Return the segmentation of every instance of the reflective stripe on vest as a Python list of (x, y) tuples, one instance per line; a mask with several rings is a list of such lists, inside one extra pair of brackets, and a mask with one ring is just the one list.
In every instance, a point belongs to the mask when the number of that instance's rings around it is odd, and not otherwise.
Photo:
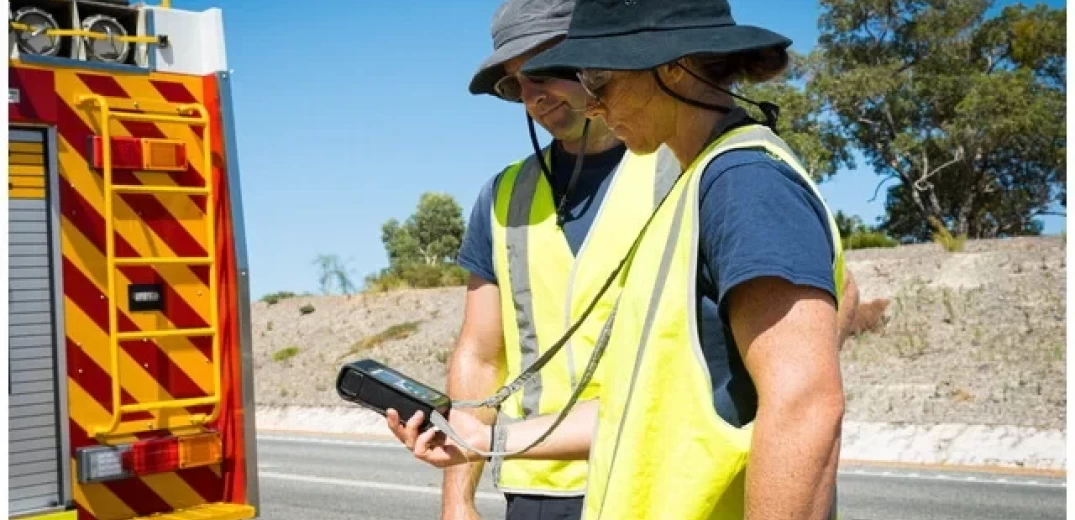
[[(764, 127), (750, 126), (730, 131), (707, 148), (675, 185), (669, 203), (660, 209), (629, 265), (610, 339), (603, 361), (598, 423), (591, 452), (584, 520), (621, 520), (663, 518), (682, 520), (742, 520), (744, 513), (744, 481), (753, 424), (738, 429), (724, 421), (714, 408), (712, 384), (698, 334), (697, 289), (699, 222), (699, 183), (706, 166), (718, 155), (737, 148), (761, 148), (791, 166), (816, 191), (801, 165), (774, 134)], [(833, 233), (833, 270), (842, 271), (842, 254), (838, 233)], [(830, 226), (835, 226), (830, 212)]]
[[(656, 153), (642, 156), (626, 153), (614, 172), (586, 238), (575, 257), (562, 231), (556, 224), (555, 205), (550, 187), (533, 155), (506, 170), (497, 187), (493, 204), (492, 227), (494, 266), (499, 284), (507, 366), (506, 381), (511, 381), (540, 357), (579, 317), (627, 251), (656, 204), (672, 186), (679, 173), (679, 164), (668, 149), (663, 147)], [(503, 403), (500, 418), (505, 422), (558, 412), (566, 404), (619, 294), (619, 283), (613, 284), (563, 349), (517, 393)], [(493, 460), (494, 480), (502, 491), (577, 497), (585, 492), (586, 461)], [(590, 382), (579, 400), (594, 399), (599, 391), (596, 382)]]

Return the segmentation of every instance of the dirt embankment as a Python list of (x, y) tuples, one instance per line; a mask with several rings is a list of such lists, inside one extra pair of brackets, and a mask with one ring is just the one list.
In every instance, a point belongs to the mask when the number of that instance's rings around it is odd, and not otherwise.
[[(1066, 421), (1065, 366), (1065, 329), (1066, 273), (1064, 238), (1052, 237), (967, 242), (964, 252), (950, 254), (934, 244), (848, 252), (849, 265), (860, 285), (863, 303), (885, 299), (881, 328), (849, 339), (841, 355), (850, 420), (888, 423), (1013, 425), (1063, 429)], [(332, 385), (342, 362), (362, 356), (375, 358), (442, 389), (445, 363), (459, 329), (463, 312), (463, 287), (363, 295), (289, 298), (272, 305), (257, 301), (253, 310), (255, 373), (260, 405), (340, 406)], [(314, 309), (304, 314), (302, 308), (309, 305)]]

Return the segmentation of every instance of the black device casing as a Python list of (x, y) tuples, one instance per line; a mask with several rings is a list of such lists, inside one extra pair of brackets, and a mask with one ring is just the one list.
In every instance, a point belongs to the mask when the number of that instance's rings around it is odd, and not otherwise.
[[(451, 407), (451, 401), (449, 397), (426, 386), (372, 359), (363, 359), (343, 366), (337, 378), (337, 391), (342, 399), (372, 409), (383, 416), (389, 408), (395, 409), (404, 423), (418, 411), (423, 411), (425, 419), (419, 430), (424, 431), (433, 426), (429, 420), (430, 414), (434, 410), (447, 417)], [(424, 387), (439, 396), (434, 400), (421, 399), (394, 386), (386, 384), (370, 375), (372, 369), (385, 370)]]

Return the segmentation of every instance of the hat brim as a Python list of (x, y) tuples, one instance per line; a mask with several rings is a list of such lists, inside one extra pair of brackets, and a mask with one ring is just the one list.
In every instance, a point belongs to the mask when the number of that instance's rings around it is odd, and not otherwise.
[(469, 89), (470, 93), (476, 95), (484, 94), (495, 95), (494, 85), (506, 74), (503, 64), (510, 60), (526, 53), (558, 37), (564, 36), (564, 31), (528, 35), (514, 39), (497, 49), (482, 63), (470, 82)]
[(563, 69), (648, 70), (689, 55), (698, 54), (727, 54), (769, 48), (786, 48), (792, 44), (791, 40), (784, 36), (766, 29), (747, 25), (729, 25), (717, 27), (696, 27), (673, 30), (649, 31), (605, 36), (577, 37), (570, 36), (559, 44), (531, 58), (521, 69), (526, 73), (547, 73)]

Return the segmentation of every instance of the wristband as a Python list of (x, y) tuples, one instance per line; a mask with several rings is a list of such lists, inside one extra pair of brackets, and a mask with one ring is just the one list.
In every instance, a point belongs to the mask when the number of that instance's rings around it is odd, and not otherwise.
[[(496, 428), (497, 422), (495, 417), (493, 421), (490, 425), (489, 442), (489, 451), (494, 451), (493, 446), (495, 442), (496, 436)], [(492, 456), (488, 456), (484, 458), (488, 462), (492, 461)]]

